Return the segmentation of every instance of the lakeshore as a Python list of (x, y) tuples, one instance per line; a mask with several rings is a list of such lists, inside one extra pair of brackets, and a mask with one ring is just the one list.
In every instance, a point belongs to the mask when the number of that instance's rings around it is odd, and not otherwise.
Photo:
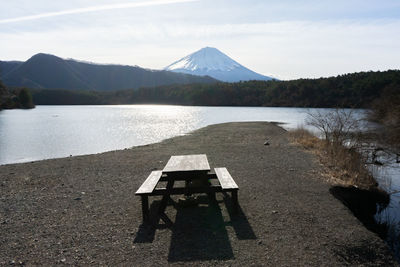
[[(52, 265), (64, 263), (74, 265), (99, 264), (113, 265), (120, 264), (145, 266), (170, 264), (217, 265), (263, 265), (287, 266), (292, 265), (314, 266), (359, 265), (398, 265), (385, 243), (374, 233), (366, 229), (343, 204), (329, 193), (331, 185), (324, 181), (319, 164), (313, 155), (289, 143), (286, 131), (274, 124), (262, 122), (247, 122), (212, 125), (195, 131), (188, 135), (172, 138), (159, 143), (99, 154), (0, 166), (1, 185), (0, 222), (1, 235), (0, 265), (21, 262), (28, 265)], [(155, 228), (142, 226), (140, 199), (133, 194), (152, 170), (162, 169), (171, 155), (206, 154), (212, 167), (227, 167), (238, 184), (240, 211), (236, 217), (229, 213), (229, 201), (217, 196), (219, 205), (217, 209), (208, 206), (204, 200), (198, 207), (186, 208), (168, 206), (165, 212), (174, 224), (168, 226), (160, 225)], [(265, 139), (271, 144), (264, 146)]]

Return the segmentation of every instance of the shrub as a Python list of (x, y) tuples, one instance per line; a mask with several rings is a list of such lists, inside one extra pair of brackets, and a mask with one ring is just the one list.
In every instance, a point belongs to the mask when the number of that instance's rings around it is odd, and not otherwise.
[(354, 137), (356, 137), (355, 133), (359, 132), (360, 120), (355, 117), (353, 110), (349, 109), (339, 109), (337, 108), (325, 113), (319, 111), (313, 112), (309, 112), (306, 121), (307, 125), (317, 128), (323, 135), (326, 142), (331, 145), (336, 146), (341, 145), (345, 145), (349, 146), (357, 143)]
[(380, 98), (376, 99), (373, 103), (371, 112), (369, 115), (369, 119), (382, 125), (382, 128), (380, 132), (381, 142), (389, 145), (398, 151), (395, 152), (400, 153), (400, 84), (392, 84), (384, 89), (383, 93)]
[(376, 187), (376, 182), (365, 166), (366, 160), (363, 155), (359, 153), (357, 149), (359, 144), (357, 134), (359, 122), (354, 116), (351, 110), (342, 110), (336, 109), (324, 114), (320, 112), (310, 114), (307, 120), (308, 124), (320, 130), (323, 134), (322, 139), (317, 138), (309, 131), (301, 127), (291, 132), (290, 135), (295, 142), (317, 154), (321, 162), (329, 171), (329, 175), (334, 182), (344, 185), (352, 185), (368, 189)]
[(24, 108), (32, 108), (36, 105), (33, 104), (32, 96), (30, 92), (27, 88), (21, 88), (18, 93), (18, 97), (20, 104), (21, 107)]

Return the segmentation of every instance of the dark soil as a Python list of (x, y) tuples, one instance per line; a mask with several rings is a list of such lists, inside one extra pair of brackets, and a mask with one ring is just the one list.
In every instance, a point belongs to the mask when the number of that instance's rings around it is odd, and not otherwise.
[(369, 190), (361, 189), (354, 187), (350, 187), (334, 186), (330, 188), (331, 194), (335, 196), (339, 200), (347, 207), (351, 210), (354, 215), (363, 223), (366, 228), (378, 234), (382, 239), (386, 239), (387, 235), (387, 224), (380, 224), (375, 221), (374, 217), (377, 212), (382, 210), (386, 208), (390, 201), (390, 196), (386, 192), (378, 190)]
[[(0, 265), (13, 264), (40, 265), (130, 265), (134, 266), (189, 265), (247, 266), (252, 265), (301, 266), (327, 266), (350, 265), (383, 266), (398, 265), (385, 243), (374, 233), (366, 229), (347, 207), (329, 193), (330, 186), (322, 178), (321, 169), (314, 156), (289, 143), (286, 131), (272, 123), (231, 123), (210, 126), (196, 131), (189, 135), (169, 139), (159, 143), (135, 148), (92, 155), (0, 166)], [(171, 155), (198, 154), (207, 154), (211, 167), (227, 167), (239, 186), (239, 215), (231, 215), (231, 197), (217, 194), (218, 206), (210, 205), (206, 196), (199, 195), (199, 205), (192, 207), (168, 205), (166, 213), (171, 222), (165, 225), (162, 221), (155, 227), (142, 225), (140, 198), (133, 194), (153, 169), (162, 169)], [(154, 197), (150, 200), (152, 212), (156, 210), (160, 197)], [(270, 145), (264, 145), (267, 139)]]

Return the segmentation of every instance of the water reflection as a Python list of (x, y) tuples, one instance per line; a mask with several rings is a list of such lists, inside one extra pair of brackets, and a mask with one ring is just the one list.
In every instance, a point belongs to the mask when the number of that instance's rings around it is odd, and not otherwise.
[(386, 155), (378, 159), (379, 161), (385, 164), (381, 166), (375, 166), (373, 170), (374, 177), (379, 183), (381, 188), (390, 194), (390, 201), (387, 207), (375, 215), (375, 218), (378, 223), (386, 224), (388, 228), (387, 231), (388, 232), (386, 240), (388, 244), (394, 252), (398, 260), (400, 260), (400, 165), (395, 158), (395, 155)]
[(14, 163), (53, 158), (96, 153), (120, 149), (157, 142), (170, 137), (182, 135), (207, 125), (235, 121), (276, 121), (283, 122), (287, 128), (294, 128), (303, 123), (308, 109), (296, 108), (231, 107), (197, 107), (162, 105), (118, 105), (116, 106), (39, 106), (32, 110), (6, 110), (0, 112), (0, 164)]
[[(285, 128), (294, 128), (300, 125), (304, 125), (307, 112), (327, 112), (331, 109), (280, 108), (260, 107), (200, 107), (161, 105), (116, 105), (114, 106), (39, 106), (31, 110), (6, 110), (0, 112), (0, 164), (14, 163), (53, 158), (96, 153), (120, 149), (157, 142), (170, 137), (182, 135), (202, 127), (212, 124), (239, 121), (275, 121), (284, 123)], [(364, 115), (364, 110), (357, 110), (357, 114)]]
[[(281, 108), (261, 107), (201, 107), (158, 105), (117, 105), (115, 106), (39, 106), (31, 110), (5, 110), (0, 112), (0, 164), (14, 163), (45, 159), (97, 153), (157, 142), (170, 137), (182, 135), (211, 124), (241, 121), (272, 121), (284, 123), (283, 128), (292, 129), (304, 124), (308, 112), (328, 112), (332, 109)], [(393, 193), (388, 208), (376, 217), (383, 222), (393, 221), (391, 231), (396, 231), (394, 236), (398, 239), (400, 232), (398, 213), (400, 205), (400, 193)], [(393, 190), (400, 190), (400, 180), (398, 163), (388, 177)], [(355, 110), (355, 115), (359, 118), (364, 116), (365, 110)], [(387, 168), (376, 174), (392, 171)], [(378, 177), (380, 185), (385, 180)]]

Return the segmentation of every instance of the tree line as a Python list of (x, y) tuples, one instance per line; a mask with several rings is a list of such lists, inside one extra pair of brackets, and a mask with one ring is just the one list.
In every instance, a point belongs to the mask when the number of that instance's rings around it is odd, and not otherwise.
[[(400, 82), (400, 70), (391, 70), (382, 72), (363, 72), (341, 75), (334, 77), (314, 79), (302, 79), (287, 81), (251, 81), (232, 83), (192, 84), (182, 85), (172, 85), (107, 92), (91, 91), (32, 89), (33, 99), (36, 104), (47, 104), (51, 105), (66, 104), (70, 105), (79, 104), (167, 104), (213, 106), (259, 106), (290, 107), (338, 107), (371, 108), (374, 101), (379, 98), (390, 88), (399, 88)], [(398, 94), (398, 89), (392, 89)]]
[(20, 88), (10, 89), (5, 86), (0, 79), (0, 110), (4, 109), (27, 108), (32, 108), (35, 106), (33, 102), (32, 96), (30, 90), (26, 88)]
[(382, 126), (379, 134), (382, 141), (388, 144), (394, 149), (398, 156), (398, 160), (400, 160), (400, 84), (393, 84), (384, 88), (381, 96), (373, 101), (371, 107), (371, 111), (369, 115), (369, 119), (378, 123)]

